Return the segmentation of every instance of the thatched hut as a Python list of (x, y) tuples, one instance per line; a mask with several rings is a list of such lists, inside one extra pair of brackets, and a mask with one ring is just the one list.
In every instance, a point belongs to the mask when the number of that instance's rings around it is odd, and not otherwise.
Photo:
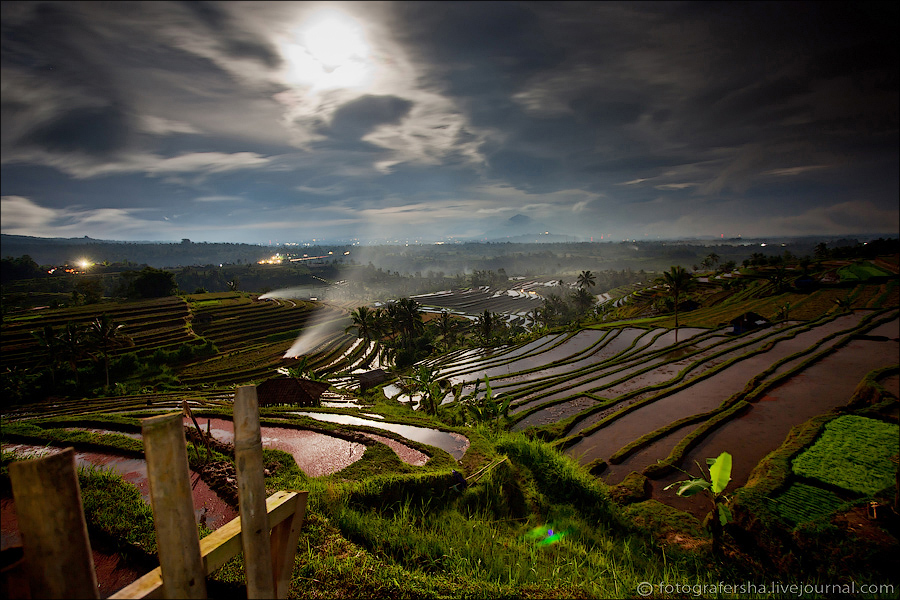
[(732, 334), (739, 334), (767, 327), (772, 324), (769, 320), (754, 312), (748, 312), (731, 320), (730, 323), (733, 327)]
[(367, 372), (354, 375), (354, 376), (359, 384), (361, 391), (371, 388), (387, 380), (387, 373), (382, 369), (375, 369)]
[(277, 377), (265, 381), (257, 386), (257, 396), (259, 406), (285, 405), (297, 405), (307, 407), (320, 405), (320, 397), (331, 385), (327, 382), (322, 382), (290, 377)]

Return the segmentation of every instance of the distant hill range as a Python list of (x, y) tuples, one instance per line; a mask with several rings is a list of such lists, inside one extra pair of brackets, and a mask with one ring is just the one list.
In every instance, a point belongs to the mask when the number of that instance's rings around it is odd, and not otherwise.
[(88, 237), (80, 238), (43, 238), (2, 234), (0, 241), (2, 245), (2, 256), (16, 258), (27, 255), (40, 265), (55, 265), (74, 264), (80, 260), (141, 265), (146, 264), (157, 268), (228, 263), (252, 263), (269, 256), (272, 252), (271, 248), (257, 245), (222, 243), (196, 243), (186, 240), (179, 242), (134, 241), (128, 242), (92, 239)]
[(553, 232), (550, 227), (543, 223), (538, 222), (526, 215), (516, 214), (500, 226), (485, 232), (481, 239), (488, 241), (506, 241), (518, 243), (541, 243), (572, 242), (583, 241), (578, 236), (570, 235), (563, 235)]

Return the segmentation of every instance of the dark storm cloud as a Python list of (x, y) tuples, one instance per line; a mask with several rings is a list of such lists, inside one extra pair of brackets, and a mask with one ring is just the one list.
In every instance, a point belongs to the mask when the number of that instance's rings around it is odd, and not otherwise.
[[(472, 230), (486, 215), (501, 221), (519, 212), (570, 233), (640, 235), (694, 235), (749, 225), (759, 230), (845, 232), (848, 226), (896, 227), (898, 183), (898, 85), (897, 10), (892, 3), (767, 3), (453, 2), (326, 3), (265, 2), (15, 3), (2, 4), (2, 120), (4, 217), (35, 213), (17, 228), (100, 222), (124, 232), (145, 228), (174, 239), (221, 235), (271, 238), (396, 228), (441, 234)], [(321, 41), (330, 58), (319, 57), (303, 35), (329, 9), (353, 27), (333, 30)]]
[(340, 106), (333, 114), (330, 125), (321, 127), (320, 133), (327, 134), (343, 140), (358, 140), (379, 125), (397, 123), (409, 113), (414, 104), (408, 100), (393, 96), (380, 96), (366, 95)]
[(252, 37), (240, 29), (240, 25), (235, 20), (223, 7), (211, 2), (193, 0), (182, 3), (189, 11), (195, 15), (211, 34), (215, 36), (228, 56), (235, 58), (250, 58), (258, 61), (267, 67), (272, 68), (278, 67), (282, 62), (281, 58), (276, 49), (266, 40)]
[(130, 123), (127, 115), (120, 106), (112, 105), (107, 107), (93, 108), (77, 108), (63, 113), (40, 125), (24, 137), (23, 143), (36, 145), (44, 149), (55, 152), (72, 152), (79, 151), (95, 156), (107, 156), (125, 147), (128, 138), (127, 133)]
[[(12, 86), (8, 91), (4, 89), (4, 114), (4, 129), (20, 131), (19, 143), (53, 152), (80, 152), (94, 156), (106, 156), (125, 147), (128, 143), (133, 123), (123, 95), (116, 87), (103, 57), (89, 50), (90, 24), (63, 5), (41, 5), (34, 6), (33, 12), (21, 21), (4, 24), (2, 65), (6, 76), (34, 87), (30, 91)], [(21, 73), (21, 80), (12, 74)]]

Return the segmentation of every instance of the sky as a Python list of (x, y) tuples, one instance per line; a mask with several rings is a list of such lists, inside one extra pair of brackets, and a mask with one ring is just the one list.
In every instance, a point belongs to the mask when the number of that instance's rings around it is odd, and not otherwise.
[(480, 239), (522, 214), (554, 233), (599, 240), (874, 234), (896, 235), (900, 227), (897, 9), (891, 3), (791, 2), (710, 3), (521, 2), (65, 2), (2, 2), (2, 234), (118, 240), (235, 242), (259, 244), (342, 241), (422, 241)]

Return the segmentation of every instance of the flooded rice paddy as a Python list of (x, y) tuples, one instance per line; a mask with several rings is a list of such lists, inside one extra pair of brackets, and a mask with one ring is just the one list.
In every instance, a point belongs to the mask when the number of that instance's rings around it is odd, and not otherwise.
[(469, 446), (469, 440), (463, 435), (453, 432), (446, 432), (434, 429), (415, 426), (364, 419), (350, 415), (321, 413), (315, 412), (298, 411), (289, 413), (294, 415), (305, 416), (323, 421), (351, 426), (363, 426), (384, 429), (420, 443), (437, 447), (443, 449), (457, 460), (462, 458)]
[[(150, 504), (150, 490), (147, 475), (147, 464), (144, 459), (128, 457), (109, 453), (76, 450), (75, 454), (76, 466), (83, 468), (109, 469), (119, 474), (123, 479), (137, 488), (146, 503)], [(195, 520), (199, 523), (202, 518), (210, 529), (217, 529), (238, 515), (237, 511), (220, 498), (200, 477), (196, 472), (190, 471), (191, 486), (194, 503)], [(13, 452), (20, 455), (31, 457), (61, 452), (63, 448), (25, 444), (3, 444), (3, 452)]]

